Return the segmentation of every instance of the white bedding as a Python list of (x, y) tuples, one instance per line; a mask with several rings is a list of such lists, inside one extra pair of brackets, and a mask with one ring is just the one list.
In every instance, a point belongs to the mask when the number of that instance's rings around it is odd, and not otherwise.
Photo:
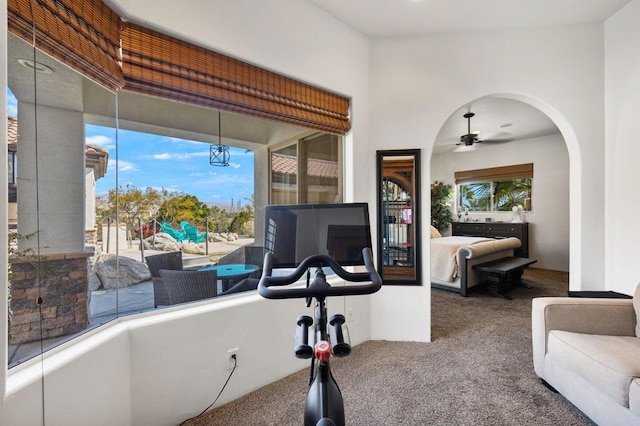
[(458, 277), (458, 271), (457, 252), (459, 248), (483, 242), (495, 240), (489, 238), (477, 237), (452, 236), (452, 237), (431, 238), (431, 276), (437, 278), (438, 280), (450, 282), (454, 280)]

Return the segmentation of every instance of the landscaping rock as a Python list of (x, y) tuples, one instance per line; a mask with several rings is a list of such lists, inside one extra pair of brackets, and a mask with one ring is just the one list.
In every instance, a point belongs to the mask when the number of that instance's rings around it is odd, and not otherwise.
[(92, 267), (88, 272), (88, 287), (90, 292), (98, 290), (102, 285), (102, 283), (99, 278), (95, 271), (94, 271)]
[[(102, 285), (106, 289), (110, 289), (126, 287), (145, 281), (150, 280), (151, 276), (146, 264), (133, 259), (121, 256), (117, 258), (115, 254), (105, 253), (101, 253), (96, 259), (93, 266), (93, 270), (98, 277)], [(116, 267), (117, 259), (119, 262), (118, 270)]]
[(155, 249), (153, 246), (153, 236), (148, 237), (143, 240), (145, 250), (151, 250), (151, 249), (170, 252), (175, 251), (179, 251), (181, 247), (180, 244), (173, 237), (166, 233), (160, 233), (155, 234)]

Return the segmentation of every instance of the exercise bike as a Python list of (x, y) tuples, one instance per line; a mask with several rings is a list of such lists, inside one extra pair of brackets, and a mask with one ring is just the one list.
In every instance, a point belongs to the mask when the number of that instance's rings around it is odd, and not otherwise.
[[(272, 253), (265, 253), (263, 273), (259, 282), (258, 289), (260, 296), (271, 299), (306, 298), (307, 307), (311, 306), (311, 302), (315, 298), (315, 332), (313, 337), (315, 344), (311, 346), (309, 330), (314, 321), (311, 317), (305, 315), (298, 317), (294, 345), (294, 353), (297, 358), (311, 359), (309, 383), (304, 412), (304, 426), (343, 426), (345, 422), (344, 405), (341, 392), (331, 372), (329, 361), (332, 356), (347, 356), (351, 351), (350, 343), (344, 336), (343, 325), (346, 318), (339, 313), (327, 319), (326, 297), (370, 294), (380, 290), (382, 281), (374, 266), (370, 248), (363, 248), (362, 253), (366, 272), (352, 273), (346, 271), (330, 256), (318, 254), (305, 258), (292, 273), (286, 276), (272, 276)], [(349, 282), (372, 281), (368, 284), (358, 285), (332, 286), (327, 282), (323, 267), (329, 267), (341, 278)], [(307, 285), (302, 288), (272, 288), (295, 283), (306, 273)], [(316, 268), (313, 281), (310, 277), (310, 268)]]

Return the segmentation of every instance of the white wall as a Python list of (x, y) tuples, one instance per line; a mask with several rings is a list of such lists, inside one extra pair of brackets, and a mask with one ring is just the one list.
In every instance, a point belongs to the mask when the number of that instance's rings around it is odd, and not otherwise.
[[(548, 115), (558, 126), (566, 142), (570, 161), (570, 207), (571, 211), (570, 238), (570, 286), (573, 290), (602, 288), (604, 280), (604, 211), (603, 200), (604, 160), (603, 25), (592, 24), (534, 29), (439, 34), (427, 36), (377, 39), (372, 40), (371, 61), (371, 144), (377, 149), (408, 148), (423, 148), (425, 160), (421, 185), (426, 194), (430, 176), (430, 155), (434, 139), (443, 123), (460, 106), (489, 95), (503, 96), (529, 103)], [(423, 262), (425, 274), (429, 272), (429, 251), (424, 249)], [(423, 241), (428, 241), (428, 228), (424, 227)], [(429, 211), (427, 196), (422, 199), (426, 201), (423, 211)]]
[[(175, 425), (200, 412), (210, 404), (222, 387), (230, 372), (227, 368), (227, 350), (238, 348), (238, 367), (217, 404), (221, 405), (299, 370), (308, 368), (308, 361), (295, 359), (293, 355), (293, 338), (297, 316), (302, 314), (313, 315), (312, 308), (305, 308), (303, 300), (265, 300), (255, 293), (199, 303), (189, 308), (168, 308), (159, 313), (152, 313), (120, 319), (97, 331), (91, 332), (60, 348), (48, 351), (41, 364), (38, 358), (10, 370), (1, 421), (7, 425), (38, 425), (43, 417), (41, 372), (45, 370), (44, 390), (45, 422), (49, 426)], [(369, 310), (367, 297), (349, 297), (349, 306), (354, 315), (348, 324), (353, 345), (369, 340)], [(328, 298), (329, 314), (346, 311), (343, 298)]]
[(640, 228), (635, 217), (640, 208), (639, 186), (640, 182), (640, 168), (637, 163), (640, 156), (640, 144), (638, 140), (638, 117), (640, 113), (640, 33), (640, 0), (633, 0), (605, 23), (605, 77), (606, 159), (606, 221), (607, 227), (606, 252), (607, 272), (606, 281), (608, 290), (632, 294), (640, 280), (637, 243), (640, 239)]
[[(532, 267), (564, 271), (569, 271), (569, 158), (564, 140), (559, 134), (550, 136), (511, 142), (507, 144), (491, 145), (481, 145), (475, 151), (434, 155), (431, 160), (431, 182), (438, 180), (454, 185), (454, 172), (459, 171), (527, 163), (534, 163), (534, 172), (532, 196), (532, 212), (525, 212), (525, 221), (529, 223), (529, 257), (538, 260)], [(471, 213), (469, 218), (483, 221), (485, 217), (492, 217), (494, 221), (511, 221), (511, 212)]]

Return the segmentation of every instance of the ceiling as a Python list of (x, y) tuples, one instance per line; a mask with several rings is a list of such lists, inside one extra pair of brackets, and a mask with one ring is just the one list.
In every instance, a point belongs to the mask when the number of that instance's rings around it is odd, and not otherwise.
[[(630, 0), (590, 0), (587, 8), (585, 0), (348, 0), (299, 0), (308, 1), (360, 32), (371, 37), (416, 35), (429, 33), (574, 24), (603, 21), (625, 5)], [(472, 121), (472, 131), (491, 132), (494, 137), (510, 140), (525, 139), (557, 133), (558, 130), (548, 117), (536, 109), (518, 101), (500, 98), (484, 98), (467, 105), (460, 106), (443, 125), (437, 137), (434, 153), (445, 152), (455, 149), (460, 136), (466, 132), (467, 124), (462, 115), (470, 110), (476, 114)], [(39, 79), (38, 103), (50, 102), (71, 110), (91, 109), (92, 105), (112, 105), (113, 101), (105, 100), (102, 91), (96, 89), (83, 78), (52, 60), (50, 64), (56, 71), (50, 87), (46, 86), (46, 78)], [(216, 132), (214, 120), (207, 119), (211, 113), (207, 110), (199, 111), (207, 117), (201, 117), (193, 109), (183, 114), (175, 114), (175, 108), (182, 104), (172, 103), (166, 107), (172, 127), (160, 122), (149, 123), (146, 128), (136, 128), (134, 122), (144, 122), (143, 118), (132, 115), (130, 120), (124, 119), (127, 111), (121, 104), (122, 126), (130, 122), (132, 129), (208, 141)], [(299, 133), (304, 129), (228, 114), (224, 114), (225, 136), (235, 140), (263, 144)], [(29, 57), (29, 47), (10, 36), (9, 45), (9, 85), (19, 98), (27, 101), (31, 95), (28, 88), (33, 84), (32, 76), (22, 79), (25, 70), (15, 61), (21, 57)], [(176, 128), (176, 117), (197, 117), (200, 128), (193, 122), (186, 123), (181, 130)], [(98, 92), (93, 96), (101, 102), (91, 102), (81, 93)], [(138, 104), (132, 101), (132, 111), (147, 111)], [(97, 109), (91, 112), (97, 117), (110, 115)], [(64, 87), (64, 96), (60, 96), (60, 87)], [(117, 6), (120, 0), (109, 0)], [(47, 63), (47, 59), (41, 56), (40, 61)], [(176, 134), (167, 134), (169, 128)], [(121, 96), (120, 103), (128, 99)], [(153, 110), (157, 113), (158, 103)], [(510, 127), (500, 127), (509, 123)]]
[[(319, 8), (368, 37), (405, 37), (437, 33), (539, 27), (603, 22), (631, 0), (533, 0), (348, 0), (308, 0)], [(434, 154), (450, 152), (456, 149), (461, 135), (467, 133), (467, 122), (463, 114), (470, 111), (476, 114), (471, 120), (471, 132), (480, 131), (480, 138), (489, 137), (493, 140), (507, 141), (527, 139), (559, 133), (554, 123), (542, 112), (524, 103), (510, 99), (489, 97), (462, 106), (445, 122), (436, 138)], [(486, 143), (477, 147), (486, 147)]]
[(468, 132), (468, 121), (462, 116), (468, 112), (472, 112), (476, 115), (470, 119), (472, 133), (477, 133), (480, 140), (490, 140), (475, 147), (483, 148), (491, 144), (502, 143), (551, 135), (559, 133), (559, 129), (548, 116), (537, 109), (525, 103), (510, 99), (494, 97), (488, 97), (475, 101), (456, 110), (442, 126), (436, 138), (433, 151), (434, 154), (441, 154), (459, 149), (460, 136)]
[(407, 36), (433, 33), (501, 29), (508, 29), (603, 22), (631, 0), (539, 0), (347, 0), (307, 0), (351, 27), (370, 37)]

